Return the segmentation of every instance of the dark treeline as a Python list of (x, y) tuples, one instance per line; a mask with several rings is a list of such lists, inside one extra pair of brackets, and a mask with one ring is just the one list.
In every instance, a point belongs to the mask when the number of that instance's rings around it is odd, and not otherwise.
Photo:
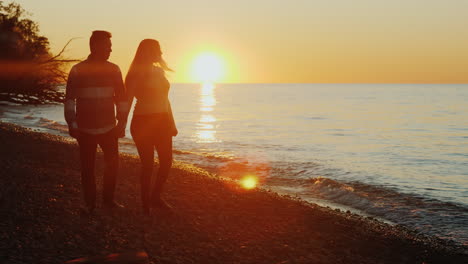
[(38, 104), (60, 102), (63, 100), (63, 92), (57, 89), (57, 85), (65, 82), (67, 75), (65, 68), (66, 64), (76, 60), (68, 60), (63, 58), (62, 55), (67, 45), (56, 55), (51, 55), (48, 38), (39, 34), (39, 28), (38, 24), (27, 17), (28, 13), (17, 3), (11, 3), (7, 4), (0, 0), (0, 101), (6, 101), (24, 104)]

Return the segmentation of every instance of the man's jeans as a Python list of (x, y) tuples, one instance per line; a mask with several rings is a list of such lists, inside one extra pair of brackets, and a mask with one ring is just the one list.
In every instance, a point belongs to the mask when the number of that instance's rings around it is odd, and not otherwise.
[(95, 161), (97, 146), (98, 144), (100, 146), (104, 154), (105, 166), (103, 182), (103, 203), (109, 203), (114, 201), (114, 197), (118, 167), (119, 158), (118, 149), (118, 139), (111, 129), (111, 131), (104, 134), (94, 135), (83, 133), (80, 134), (77, 140), (80, 148), (81, 174), (82, 185), (85, 203), (90, 208), (94, 208), (96, 204), (96, 191), (95, 168)]

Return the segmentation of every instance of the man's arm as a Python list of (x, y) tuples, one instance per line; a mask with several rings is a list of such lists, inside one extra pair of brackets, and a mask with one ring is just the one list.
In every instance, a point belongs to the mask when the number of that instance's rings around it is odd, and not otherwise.
[(64, 107), (64, 111), (65, 119), (68, 125), (70, 137), (71, 136), (75, 138), (79, 137), (79, 132), (77, 123), (76, 118), (76, 98), (77, 74), (76, 67), (72, 67), (68, 77), (66, 88)]

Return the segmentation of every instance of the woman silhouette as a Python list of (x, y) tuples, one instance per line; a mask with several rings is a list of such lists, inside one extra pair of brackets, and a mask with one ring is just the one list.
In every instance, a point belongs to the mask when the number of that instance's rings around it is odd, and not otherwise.
[[(126, 77), (126, 85), (130, 103), (130, 107), (135, 97), (136, 102), (131, 123), (131, 134), (138, 150), (141, 162), (141, 195), (143, 208), (143, 212), (149, 215), (151, 208), (171, 210), (171, 208), (161, 197), (162, 191), (170, 171), (172, 164), (172, 137), (178, 134), (175, 124), (170, 103), (168, 98), (168, 94), (170, 85), (165, 76), (165, 71), (172, 71), (163, 60), (159, 42), (153, 39), (144, 39), (139, 45), (132, 63)], [(151, 189), (151, 183), (154, 161), (154, 152), (155, 148), (157, 152), (159, 160), (159, 171)]]

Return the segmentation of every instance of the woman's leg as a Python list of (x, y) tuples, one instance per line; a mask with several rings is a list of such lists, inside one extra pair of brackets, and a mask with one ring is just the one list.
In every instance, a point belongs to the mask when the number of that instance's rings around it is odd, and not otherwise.
[(152, 200), (154, 206), (160, 204), (161, 198), (161, 194), (163, 190), (171, 168), (172, 166), (173, 155), (172, 154), (172, 136), (165, 136), (157, 141), (155, 145), (158, 154), (159, 162), (159, 167), (155, 183), (154, 184), (152, 192)]
[(135, 140), (135, 143), (137, 147), (141, 162), (141, 172), (140, 176), (141, 192), (141, 197), (143, 208), (146, 213), (149, 209), (150, 205), (150, 194), (151, 178), (153, 173), (154, 153), (154, 146), (150, 143), (152, 142)]
[(132, 136), (138, 151), (141, 163), (141, 172), (140, 176), (141, 192), (141, 197), (144, 213), (149, 213), (150, 204), (150, 200), (151, 178), (153, 173), (154, 157), (154, 146), (153, 142), (150, 137), (145, 134), (144, 124), (138, 121), (132, 120), (131, 130)]

